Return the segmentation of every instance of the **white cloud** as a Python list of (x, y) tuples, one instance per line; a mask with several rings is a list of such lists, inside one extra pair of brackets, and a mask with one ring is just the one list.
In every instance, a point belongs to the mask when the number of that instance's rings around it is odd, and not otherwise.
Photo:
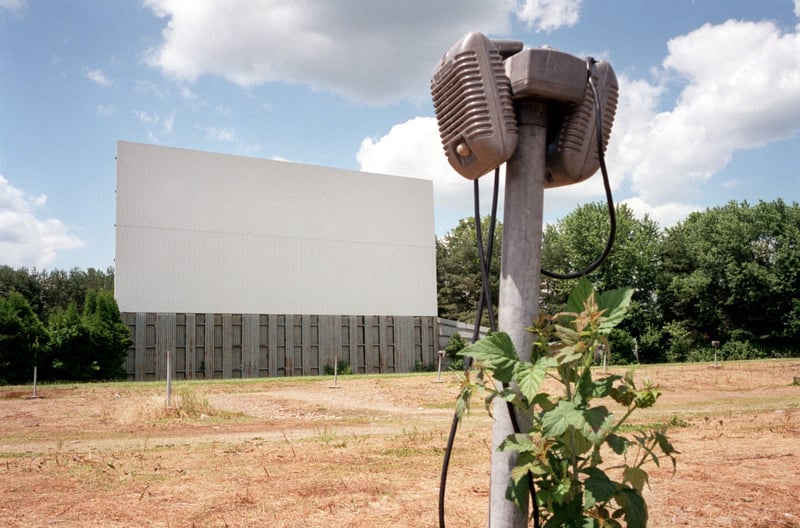
[(149, 139), (155, 143), (161, 143), (164, 136), (169, 136), (173, 130), (176, 117), (174, 111), (162, 118), (160, 115), (143, 111), (132, 111), (138, 120), (146, 126)]
[(162, 132), (164, 135), (168, 135), (172, 133), (174, 127), (175, 119), (175, 112), (173, 111), (162, 120)]
[(168, 75), (181, 80), (192, 81), (205, 74), (218, 75), (244, 87), (275, 81), (303, 83), (317, 89), (324, 89), (356, 100), (372, 102), (389, 101), (404, 97), (418, 98), (426, 95), (431, 71), (444, 51), (465, 33), (479, 29), (487, 33), (507, 33), (510, 18), (516, 7), (516, 0), (487, 1), (483, 0), (405, 0), (401, 2), (376, 2), (372, 0), (310, 0), (303, 2), (287, 2), (283, 0), (233, 0), (226, 2), (203, 0), (188, 2), (177, 0), (146, 0), (145, 4), (157, 15), (168, 19), (161, 45), (148, 53), (148, 62)]
[[(698, 201), (704, 183), (728, 164), (736, 150), (756, 148), (775, 140), (790, 137), (800, 128), (800, 48), (800, 35), (796, 33), (783, 34), (772, 22), (731, 21), (718, 25), (707, 24), (692, 32), (668, 41), (668, 54), (655, 84), (620, 77), (620, 103), (609, 149), (609, 165), (630, 181), (632, 190), (645, 203), (657, 208), (673, 203)], [(661, 98), (670, 87), (679, 82), (680, 94), (671, 110), (660, 111)]]
[(21, 12), (27, 5), (27, 0), (0, 0), (0, 9), (4, 9), (16, 13)]
[(205, 134), (206, 139), (221, 142), (233, 142), (237, 139), (235, 133), (232, 129), (224, 127), (223, 128), (209, 127), (204, 128)]
[(525, 0), (518, 10), (517, 15), (520, 19), (526, 22), (529, 28), (534, 26), (539, 31), (551, 31), (563, 27), (570, 27), (575, 25), (578, 21), (583, 0)]
[(112, 83), (101, 70), (97, 69), (88, 70), (88, 68), (84, 74), (86, 78), (102, 86), (110, 86)]
[(443, 151), (435, 117), (417, 117), (406, 122), (393, 126), (387, 134), (379, 138), (364, 138), (356, 157), (362, 171), (433, 180), (434, 188), (434, 199), (436, 208), (469, 208), (472, 194), (472, 183), (461, 176), (449, 165)]
[(2, 264), (14, 267), (29, 267), (44, 268), (55, 259), (59, 251), (80, 248), (86, 243), (70, 232), (70, 228), (57, 219), (41, 219), (36, 216), (36, 209), (44, 206), (47, 198), (43, 195), (36, 197), (27, 197), (24, 192), (10, 185), (7, 179), (0, 174), (0, 255), (2, 255)]
[(107, 117), (113, 115), (116, 111), (116, 105), (105, 105), (99, 104), (96, 109), (97, 115), (103, 117)]
[[(474, 183), (457, 173), (449, 164), (443, 151), (435, 117), (418, 117), (403, 123), (393, 126), (387, 134), (379, 138), (364, 138), (356, 157), (362, 171), (372, 172), (433, 180), (434, 202), (437, 211), (437, 232), (443, 232), (452, 228), (457, 220), (472, 216), (474, 208), (473, 199)], [(545, 221), (553, 221), (569, 212), (582, 203), (604, 199), (603, 183), (599, 173), (595, 176), (579, 184), (545, 190)], [(481, 214), (488, 214), (490, 210), (493, 175), (488, 173), (480, 178)], [(498, 212), (502, 216), (505, 174), (505, 165), (501, 169)], [(616, 187), (616, 183), (612, 177), (612, 186)]]
[(159, 120), (159, 116), (154, 114), (150, 114), (146, 112), (142, 111), (134, 111), (134, 113), (141, 122), (147, 125), (153, 125), (157, 124)]
[(794, 0), (794, 14), (799, 17), (800, 17), (800, 0)]
[(645, 202), (641, 198), (636, 197), (622, 201), (635, 213), (638, 218), (643, 218), (645, 214), (657, 222), (663, 228), (672, 227), (691, 213), (697, 211), (701, 211), (706, 208), (698, 204), (682, 203), (672, 202), (654, 206)]

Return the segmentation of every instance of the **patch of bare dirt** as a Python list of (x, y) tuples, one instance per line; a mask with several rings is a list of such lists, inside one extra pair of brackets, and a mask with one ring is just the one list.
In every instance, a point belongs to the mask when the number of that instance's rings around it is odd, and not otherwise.
[[(0, 527), (365, 527), (436, 527), (440, 469), (457, 389), (451, 375), (438, 384), (435, 375), (340, 377), (334, 389), (331, 378), (177, 383), (172, 391), (178, 408), (165, 409), (164, 387), (152, 384), (110, 384), (40, 387), (36, 400), (25, 387), (0, 388)], [(639, 367), (637, 379), (649, 378), (664, 391), (659, 403), (636, 418), (642, 424), (672, 424), (668, 432), (680, 454), (677, 469), (650, 466), (650, 487), (646, 492), (651, 526), (800, 528), (800, 481), (800, 387), (791, 383), (800, 373), (799, 361), (763, 361), (725, 364)], [(459, 429), (448, 479), (446, 520), (450, 528), (482, 527), (487, 524), (491, 423), (478, 401)], [(182, 392), (193, 404), (179, 409)]]

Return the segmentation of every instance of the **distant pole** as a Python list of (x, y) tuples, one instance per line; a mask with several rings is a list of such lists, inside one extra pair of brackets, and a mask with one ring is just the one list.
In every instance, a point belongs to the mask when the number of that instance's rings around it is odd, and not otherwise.
[(35, 398), (33, 399), (38, 398), (37, 393), (37, 366), (34, 366), (33, 373), (33, 392), (32, 397)]
[[(519, 132), (518, 147), (507, 165), (506, 176), (501, 270), (498, 313), (498, 328), (510, 336), (520, 359), (527, 361), (531, 360), (532, 335), (525, 329), (531, 326), (538, 313), (540, 274), (547, 121), (547, 104), (529, 98), (515, 102)], [(525, 528), (528, 523), (528, 512), (519, 510), (515, 504), (504, 498), (517, 457), (515, 453), (500, 452), (498, 448), (501, 442), (514, 432), (505, 401), (497, 399), (494, 406), (493, 445), (491, 469), (489, 528)], [(521, 422), (523, 431), (529, 425)]]
[(713, 340), (712, 342), (712, 346), (714, 351), (714, 367), (718, 367), (718, 356), (717, 351), (720, 344), (721, 343), (717, 340)]
[(334, 352), (334, 363), (333, 367), (334, 373), (334, 380), (333, 385), (329, 387), (331, 388), (339, 388), (337, 382), (338, 384), (338, 352)]
[(440, 383), (442, 382), (441, 375), (442, 371), (443, 359), (445, 355), (445, 351), (443, 350), (439, 350), (437, 356), (438, 354), (438, 359), (437, 378), (436, 382)]
[(166, 355), (166, 406), (167, 408), (171, 407), (171, 369), (171, 351), (167, 348)]

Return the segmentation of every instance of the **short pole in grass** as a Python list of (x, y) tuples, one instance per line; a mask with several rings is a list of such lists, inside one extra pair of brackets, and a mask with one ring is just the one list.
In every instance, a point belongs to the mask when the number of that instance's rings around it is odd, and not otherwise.
[(37, 399), (38, 398), (37, 391), (37, 366), (34, 366), (33, 371), (33, 390), (31, 398), (33, 399)]
[(607, 363), (608, 365), (607, 356), (607, 352), (605, 346), (601, 344), (600, 346), (600, 350), (602, 354), (603, 366), (603, 373), (606, 374), (607, 372)]
[(717, 340), (713, 340), (711, 343), (714, 351), (714, 367), (717, 368), (718, 366), (718, 356), (717, 351), (720, 344), (721, 343)]
[(443, 359), (445, 354), (445, 350), (439, 350), (438, 353), (438, 361), (437, 378), (434, 382), (441, 383), (442, 383), (441, 375), (442, 371)]
[(338, 354), (335, 354), (334, 357), (333, 373), (334, 379), (333, 384), (328, 388), (336, 389), (340, 388), (337, 383), (338, 379)]

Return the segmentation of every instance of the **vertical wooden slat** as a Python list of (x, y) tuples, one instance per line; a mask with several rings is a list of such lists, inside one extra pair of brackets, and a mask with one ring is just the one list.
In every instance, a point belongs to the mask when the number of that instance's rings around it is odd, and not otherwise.
[(195, 376), (195, 313), (186, 313), (186, 323), (185, 327), (186, 335), (186, 379), (193, 379)]
[(145, 376), (146, 365), (145, 364), (146, 332), (147, 320), (147, 314), (139, 311), (136, 315), (135, 360), (135, 380), (143, 380)]
[[(337, 357), (341, 355), (341, 322), (341, 318), (337, 316), (324, 315), (319, 317), (319, 373), (324, 374), (326, 365), (334, 366)], [(337, 333), (339, 336), (337, 340)]]
[(285, 375), (290, 376), (294, 374), (294, 316), (288, 313), (285, 317)]
[(379, 371), (382, 373), (386, 373), (390, 371), (389, 368), (388, 354), (387, 339), (388, 335), (387, 331), (386, 318), (385, 316), (378, 316), (379, 334)]
[(395, 343), (398, 368), (403, 372), (413, 371), (415, 362), (414, 359), (414, 318), (410, 316), (403, 316), (399, 317), (395, 317)]
[(259, 315), (255, 314), (246, 314), (242, 316), (242, 377), (256, 377), (258, 369), (259, 337)]
[(233, 364), (232, 341), (232, 314), (227, 313), (222, 315), (222, 326), (223, 338), (222, 342), (223, 364), (223, 371), (222, 376), (224, 380), (232, 377)]
[(422, 323), (423, 331), (423, 364), (428, 366), (435, 364), (436, 344), (436, 337), (432, 321), (433, 317), (420, 317)]
[(277, 327), (278, 319), (277, 315), (271, 314), (267, 317), (269, 321), (268, 326), (269, 360), (268, 376), (275, 377), (278, 375), (277, 355)]
[(213, 313), (205, 313), (205, 378), (210, 379), (214, 377), (214, 324), (215, 318)]
[(300, 370), (301, 375), (311, 375), (314, 371), (314, 359), (312, 356), (311, 321), (311, 316), (306, 315), (302, 317), (301, 336), (302, 334), (302, 355), (301, 360), (302, 364)]

